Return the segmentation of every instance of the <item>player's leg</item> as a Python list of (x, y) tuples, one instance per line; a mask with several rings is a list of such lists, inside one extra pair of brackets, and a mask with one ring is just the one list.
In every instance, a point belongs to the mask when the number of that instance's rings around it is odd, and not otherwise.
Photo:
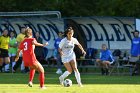
[(3, 53), (1, 48), (0, 50), (0, 72), (2, 72), (3, 59)]
[(96, 59), (96, 61), (99, 65), (101, 69), (101, 74), (104, 75), (105, 74), (105, 70), (104, 65), (102, 60), (98, 59)]
[(5, 71), (8, 72), (9, 72), (9, 68), (10, 58), (8, 57), (4, 57), (5, 67)]
[(0, 72), (2, 72), (3, 61), (4, 61), (2, 57), (0, 57)]
[(21, 72), (24, 73), (28, 73), (29, 72), (29, 68), (26, 66), (24, 66), (24, 62), (22, 60), (21, 67)]
[(105, 70), (106, 75), (110, 74), (109, 73), (109, 67), (110, 63), (108, 61), (104, 61), (103, 64), (105, 66), (103, 66)]
[(29, 81), (28, 86), (31, 87), (33, 86), (33, 80), (35, 72), (35, 69), (31, 68), (30, 67), (29, 79)]
[(25, 73), (25, 68), (23, 60), (22, 59), (21, 67), (20, 65), (21, 73)]
[(100, 59), (96, 59), (97, 64), (98, 63), (101, 68), (104, 66), (103, 61)]
[(40, 83), (40, 87), (43, 88), (44, 86), (44, 82), (45, 78), (44, 73), (44, 69), (40, 63), (38, 61), (38, 72), (40, 73), (39, 77)]
[(77, 82), (80, 87), (82, 87), (81, 79), (79, 71), (78, 72), (76, 60), (71, 60), (70, 63), (75, 73), (75, 75)]
[(13, 73), (13, 68), (16, 63), (15, 60), (16, 54), (12, 54), (11, 58), (12, 66), (12, 71)]
[[(0, 52), (2, 52), (2, 55), (3, 63), (7, 64), (11, 63), (10, 62), (10, 59), (8, 54), (8, 50), (4, 50)], [(9, 65), (6, 66), (8, 67)], [(3, 66), (4, 66), (4, 65), (3, 64)]]
[(4, 71), (5, 69), (5, 73), (9, 73), (10, 71), (10, 64), (5, 64), (4, 68), (5, 67)]
[[(9, 72), (10, 70), (10, 65), (11, 64), (12, 65), (14, 61), (15, 56), (16, 54), (11, 53), (7, 54), (9, 55), (10, 63), (10, 64), (9, 64), (6, 64), (5, 67), (5, 72)], [(13, 66), (11, 67), (13, 68)], [(13, 73), (13, 69), (12, 70)]]
[(63, 82), (66, 77), (70, 74), (72, 73), (72, 69), (70, 63), (68, 62), (64, 62), (64, 65), (67, 70), (68, 71), (65, 71), (59, 78), (61, 86), (62, 84), (63, 86)]
[(19, 57), (19, 59), (16, 63), (13, 68), (13, 72), (15, 72), (22, 63), (22, 57)]
[(57, 69), (56, 73), (58, 74), (62, 74), (62, 69), (61, 62), (61, 58), (59, 54), (57, 52), (57, 61), (56, 59), (57, 63)]
[(39, 76), (40, 86), (42, 88), (44, 88), (44, 80), (45, 78), (44, 73), (44, 69), (40, 63), (38, 62), (31, 67), (29, 68), (33, 68), (39, 72)]

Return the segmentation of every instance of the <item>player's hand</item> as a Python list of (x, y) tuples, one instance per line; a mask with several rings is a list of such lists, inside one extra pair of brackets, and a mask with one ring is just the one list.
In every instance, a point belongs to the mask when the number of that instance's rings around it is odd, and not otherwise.
[(18, 58), (20, 57), (16, 56), (15, 61), (16, 62), (20, 59)]
[(50, 43), (46, 42), (46, 43), (42, 45), (46, 46)]
[(64, 54), (61, 50), (60, 55), (61, 56), (65, 55)]
[(86, 53), (83, 49), (82, 53), (85, 57)]

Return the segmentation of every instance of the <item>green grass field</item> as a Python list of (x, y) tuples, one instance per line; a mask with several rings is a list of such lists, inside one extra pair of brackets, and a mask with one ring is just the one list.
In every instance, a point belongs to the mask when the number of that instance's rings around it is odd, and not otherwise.
[(39, 89), (39, 87), (38, 74), (35, 75), (34, 81), (34, 85), (32, 88), (27, 86), (28, 80), (28, 74), (14, 73), (15, 74), (9, 73), (0, 73), (0, 93), (139, 93), (140, 91), (140, 76), (104, 76), (92, 74), (81, 74), (82, 80), (84, 87), (78, 87), (75, 79), (74, 74), (71, 75), (67, 78), (69, 78), (73, 81), (73, 85), (70, 87), (63, 87), (59, 85), (59, 83), (58, 79), (59, 75), (53, 74), (45, 74), (45, 86), (48, 88), (44, 90)]

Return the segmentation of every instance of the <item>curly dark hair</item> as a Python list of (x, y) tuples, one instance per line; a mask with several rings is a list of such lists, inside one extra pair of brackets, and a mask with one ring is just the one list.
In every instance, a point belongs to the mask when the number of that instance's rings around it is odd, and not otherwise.
[(69, 27), (65, 30), (64, 35), (66, 38), (67, 34), (67, 33), (73, 30), (74, 31), (72, 27)]

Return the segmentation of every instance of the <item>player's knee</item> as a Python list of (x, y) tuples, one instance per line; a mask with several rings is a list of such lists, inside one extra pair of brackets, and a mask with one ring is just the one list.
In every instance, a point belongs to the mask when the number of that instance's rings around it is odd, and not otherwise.
[(78, 70), (75, 66), (75, 68), (73, 68), (73, 70), (78, 72)]
[(44, 68), (39, 67), (38, 70), (39, 73), (44, 73)]
[(100, 62), (100, 59), (96, 59), (96, 62)]
[(44, 70), (40, 70), (37, 72), (41, 73), (44, 73)]
[(10, 62), (11, 61), (6, 61), (5, 64), (9, 64)]
[(44, 69), (41, 69), (41, 73), (44, 73)]

